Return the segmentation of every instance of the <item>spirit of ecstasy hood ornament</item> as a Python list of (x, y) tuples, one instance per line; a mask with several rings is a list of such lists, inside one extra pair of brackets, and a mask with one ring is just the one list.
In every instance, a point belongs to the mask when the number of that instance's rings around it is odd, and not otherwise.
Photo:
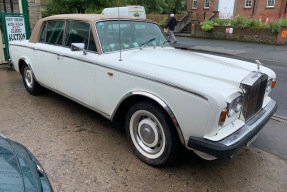
[(262, 64), (259, 60), (255, 60), (255, 62), (257, 65), (257, 70), (260, 71), (260, 65), (262, 65)]

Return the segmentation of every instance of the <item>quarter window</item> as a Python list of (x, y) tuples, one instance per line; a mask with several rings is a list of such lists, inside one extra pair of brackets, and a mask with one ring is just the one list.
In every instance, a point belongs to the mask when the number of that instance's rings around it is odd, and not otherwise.
[(275, 5), (275, 0), (267, 0), (267, 7), (274, 7)]
[(198, 0), (192, 0), (192, 9), (197, 9), (197, 6)]
[(204, 8), (207, 9), (210, 7), (210, 0), (205, 0)]
[(245, 8), (251, 8), (252, 6), (252, 0), (245, 0)]

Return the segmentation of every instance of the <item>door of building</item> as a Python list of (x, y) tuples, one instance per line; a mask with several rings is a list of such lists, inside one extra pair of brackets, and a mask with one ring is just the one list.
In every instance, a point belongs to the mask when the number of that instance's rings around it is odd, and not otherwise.
[(219, 17), (223, 19), (233, 18), (234, 16), (234, 12), (235, 0), (219, 0), (218, 9), (219, 13)]

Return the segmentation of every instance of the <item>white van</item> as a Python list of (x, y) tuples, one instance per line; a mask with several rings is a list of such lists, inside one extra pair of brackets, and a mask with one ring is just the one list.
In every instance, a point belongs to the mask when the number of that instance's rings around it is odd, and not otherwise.
[(102, 12), (102, 14), (116, 15), (123, 16), (130, 16), (137, 17), (141, 18), (146, 19), (146, 15), (145, 8), (143, 6), (133, 5), (132, 6), (118, 7), (105, 8)]

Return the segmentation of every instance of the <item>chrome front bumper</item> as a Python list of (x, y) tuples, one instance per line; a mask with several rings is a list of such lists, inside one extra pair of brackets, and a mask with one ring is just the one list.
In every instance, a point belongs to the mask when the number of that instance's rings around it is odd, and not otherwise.
[(264, 108), (248, 122), (245, 125), (235, 132), (222, 140), (216, 142), (208, 140), (203, 138), (193, 137), (189, 137), (188, 143), (188, 147), (202, 152), (213, 156), (218, 158), (225, 157), (231, 157), (241, 148), (249, 143), (253, 139), (269, 120), (275, 112), (277, 108), (277, 104), (275, 100), (271, 100), (268, 105)]

